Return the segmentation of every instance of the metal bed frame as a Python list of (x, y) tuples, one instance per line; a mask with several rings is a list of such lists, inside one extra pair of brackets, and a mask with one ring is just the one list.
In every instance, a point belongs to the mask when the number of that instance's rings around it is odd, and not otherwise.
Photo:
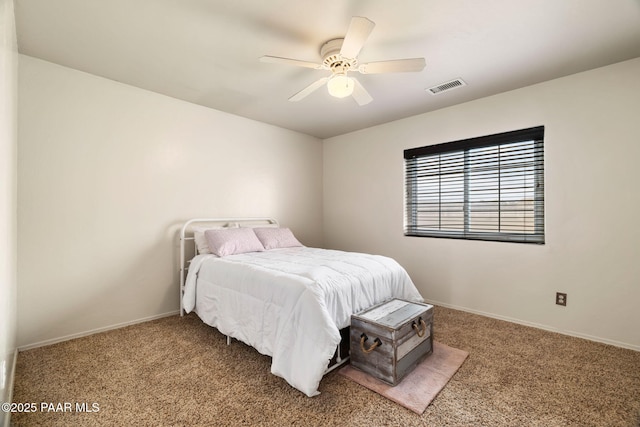
[[(224, 226), (225, 225), (264, 225), (279, 226), (278, 221), (273, 218), (263, 217), (258, 217), (236, 218), (231, 217), (229, 218), (197, 218), (186, 221), (180, 231), (179, 237), (180, 243), (180, 260), (179, 269), (180, 284), (179, 288), (180, 298), (180, 316), (184, 317), (183, 298), (186, 278), (188, 271), (191, 258), (198, 254), (198, 250), (193, 233), (192, 227), (198, 225)], [(334, 355), (335, 363), (327, 367), (325, 371), (325, 375), (349, 361), (348, 351), (346, 356), (342, 354), (342, 340), (338, 345)], [(193, 255), (187, 259), (187, 251), (189, 246), (193, 246)], [(227, 345), (231, 345), (231, 337), (226, 334), (226, 341)], [(348, 333), (346, 339), (348, 340)]]

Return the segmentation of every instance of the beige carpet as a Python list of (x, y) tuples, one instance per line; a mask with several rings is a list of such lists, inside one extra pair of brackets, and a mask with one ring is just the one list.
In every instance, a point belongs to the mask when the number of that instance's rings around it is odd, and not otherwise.
[(402, 406), (420, 415), (422, 414), (430, 403), (445, 386), (464, 362), (468, 355), (465, 351), (453, 348), (434, 341), (432, 354), (425, 359), (399, 383), (394, 386), (389, 385), (349, 365), (339, 370), (340, 374)]
[(270, 358), (236, 341), (227, 347), (224, 335), (205, 325), (195, 316), (171, 317), (19, 353), (14, 390), (14, 402), (87, 402), (100, 404), (98, 413), (41, 412), (13, 414), (12, 421), (16, 426), (364, 426), (613, 426), (637, 427), (640, 421), (640, 353), (435, 306), (434, 340), (470, 353), (460, 369), (420, 416), (334, 372), (326, 376), (320, 384), (321, 395), (310, 399), (270, 373)]

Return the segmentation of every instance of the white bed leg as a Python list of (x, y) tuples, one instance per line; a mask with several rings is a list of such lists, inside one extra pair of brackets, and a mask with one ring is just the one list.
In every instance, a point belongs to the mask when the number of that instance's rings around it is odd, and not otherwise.
[(231, 337), (227, 335), (226, 338), (227, 345), (230, 345), (231, 343)]
[(340, 367), (348, 362), (350, 357), (347, 354), (347, 356), (343, 358), (341, 352), (341, 343), (339, 343), (336, 349), (336, 363), (325, 370), (324, 375), (325, 375), (334, 370)]

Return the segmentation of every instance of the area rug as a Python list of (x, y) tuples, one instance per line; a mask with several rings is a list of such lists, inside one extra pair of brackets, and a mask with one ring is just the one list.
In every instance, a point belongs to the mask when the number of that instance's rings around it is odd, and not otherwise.
[(434, 341), (433, 353), (424, 360), (396, 386), (391, 386), (349, 365), (339, 370), (340, 374), (418, 414), (422, 414), (437, 395), (445, 386), (465, 361), (469, 353)]

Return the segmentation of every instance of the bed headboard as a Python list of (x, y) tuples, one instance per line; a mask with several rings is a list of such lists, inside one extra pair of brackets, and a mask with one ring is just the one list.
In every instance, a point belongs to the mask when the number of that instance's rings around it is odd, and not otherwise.
[(193, 227), (203, 227), (210, 226), (214, 227), (227, 226), (231, 227), (238, 226), (249, 226), (272, 225), (279, 226), (276, 219), (264, 217), (257, 217), (253, 218), (199, 218), (187, 220), (182, 227), (179, 234), (180, 246), (180, 258), (179, 262), (180, 270), (179, 272), (180, 282), (179, 290), (180, 294), (180, 315), (184, 316), (183, 305), (183, 297), (186, 275), (187, 275), (190, 261), (198, 252), (193, 233)]

